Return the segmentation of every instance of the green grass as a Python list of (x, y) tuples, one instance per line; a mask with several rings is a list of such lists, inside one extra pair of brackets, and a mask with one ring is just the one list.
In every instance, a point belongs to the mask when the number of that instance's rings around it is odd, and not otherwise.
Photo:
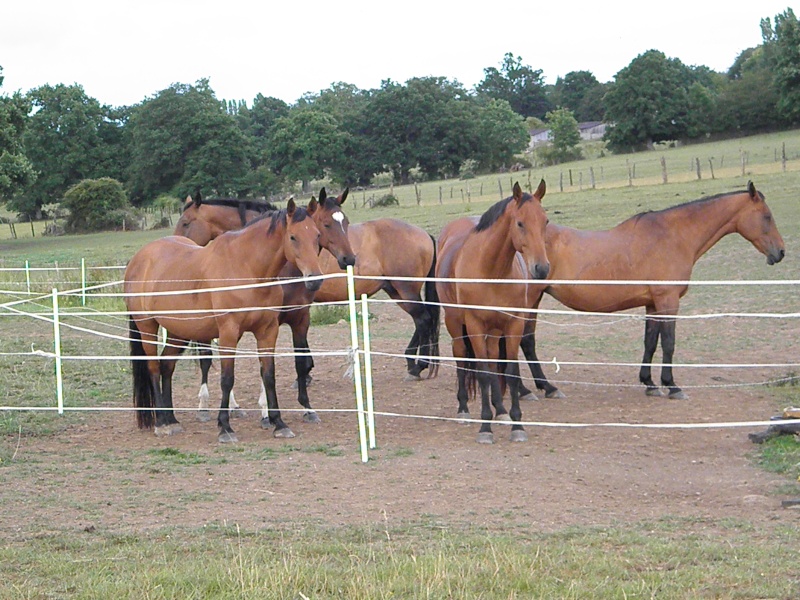
[[(156, 529), (136, 534), (70, 531), (28, 539), (4, 539), (0, 544), (0, 598), (304, 598), (373, 598), (406, 597), (455, 598), (792, 598), (800, 596), (797, 569), (800, 534), (793, 521), (779, 522), (768, 532), (754, 531), (748, 523), (667, 520), (612, 529), (579, 529), (547, 534), (525, 527), (505, 529), (501, 518), (491, 531), (423, 521), (383, 530), (357, 527), (325, 528), (302, 521), (259, 531), (207, 527), (201, 530)], [(765, 193), (786, 243), (787, 259), (771, 269), (750, 245), (734, 235), (724, 239), (696, 264), (694, 279), (794, 279), (800, 242), (800, 131), (626, 156), (613, 156), (527, 172), (421, 184), (422, 203), (417, 206), (413, 186), (394, 186), (399, 206), (371, 209), (360, 206), (372, 191), (353, 192), (345, 207), (353, 223), (388, 215), (412, 222), (437, 235), (445, 223), (461, 215), (479, 214), (508, 192), (514, 179), (526, 186), (545, 176), (549, 189), (543, 202), (553, 222), (588, 229), (608, 228), (641, 211), (658, 209), (707, 195), (743, 188), (749, 178)], [(52, 312), (50, 290), (80, 287), (79, 264), (84, 257), (92, 284), (121, 279), (121, 271), (94, 269), (101, 266), (122, 266), (144, 244), (169, 232), (162, 230), (9, 240), (0, 224), (0, 267), (51, 266), (53, 271), (31, 273), (31, 291), (42, 297), (29, 300), (25, 272), (0, 271), (0, 303), (28, 299), (16, 308), (32, 314)], [(62, 332), (65, 407), (128, 407), (131, 393), (126, 347), (124, 318), (100, 314), (122, 308), (118, 299), (70, 297), (60, 299), (65, 327)], [(0, 315), (0, 406), (55, 408), (54, 358), (38, 353), (53, 351), (53, 324), (3, 311)], [(766, 332), (753, 325), (748, 335), (731, 335), (723, 323), (680, 322), (680, 356), (713, 361), (721, 339), (734, 352), (758, 346), (774, 348), (779, 361), (796, 361), (796, 330), (783, 323)], [(150, 449), (130, 467), (168, 475), (196, 465), (224, 465), (271, 460), (286, 453), (311, 452), (336, 459), (344, 455), (337, 445), (320, 444), (303, 449), (289, 444), (252, 450), (234, 446), (193, 453), (172, 448)], [(19, 440), (55, 435), (87, 419), (84, 412), (0, 410), (0, 466), (9, 476), (48, 477), (39, 464), (13, 460)], [(598, 327), (592, 341), (566, 328), (540, 338), (539, 353), (569, 361), (599, 354), (612, 360), (640, 360), (641, 323), (621, 328)], [(681, 304), (683, 315), (720, 310), (800, 312), (800, 293), (785, 287), (727, 289), (694, 286)], [(787, 479), (781, 493), (799, 493), (800, 445), (786, 435), (753, 448), (753, 461)], [(777, 414), (783, 406), (800, 403), (798, 386), (767, 387)], [(716, 179), (697, 180), (690, 162), (698, 156), (704, 169), (713, 155)], [(791, 160), (785, 174), (774, 158), (784, 142)], [(669, 185), (661, 184), (660, 157), (665, 156), (670, 172)], [(210, 490), (191, 499), (198, 502), (222, 501)], [(75, 357), (101, 355), (122, 359), (83, 361)], [(743, 177), (739, 158), (744, 151), (750, 160)], [(589, 167), (595, 171), (597, 187), (589, 190)], [(413, 450), (399, 448), (392, 458), (408, 457)], [(628, 186), (628, 169), (636, 164), (636, 178)], [(179, 504), (182, 499), (166, 497), (160, 501)]]
[(45, 536), (24, 543), (10, 542), (0, 548), (0, 597), (9, 598), (254, 598), (316, 599), (435, 598), (794, 598), (800, 591), (797, 569), (799, 530), (788, 523), (765, 537), (738, 524), (718, 525), (701, 521), (669, 520), (623, 528), (568, 530), (548, 535), (524, 529), (489, 531), (477, 528), (453, 528), (425, 521), (401, 527), (369, 528), (357, 527), (325, 528), (304, 526), (245, 531), (232, 526), (194, 530), (167, 529), (153, 534), (121, 535), (90, 530), (70, 535)]

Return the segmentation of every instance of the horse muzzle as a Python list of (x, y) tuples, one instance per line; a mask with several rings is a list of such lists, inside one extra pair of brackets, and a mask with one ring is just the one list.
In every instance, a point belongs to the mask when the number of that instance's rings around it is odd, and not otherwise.
[(781, 249), (771, 251), (767, 255), (767, 261), (768, 265), (772, 265), (781, 262), (785, 255), (785, 251), (782, 247)]
[(536, 263), (529, 266), (529, 271), (531, 276), (535, 279), (546, 279), (549, 273), (550, 269), (549, 263)]
[[(306, 279), (304, 283), (307, 290), (316, 292), (321, 287), (323, 279)], [(320, 274), (318, 273), (310, 276), (312, 277)]]
[(338, 264), (340, 269), (345, 270), (349, 266), (354, 266), (356, 262), (356, 255), (346, 255), (338, 257)]

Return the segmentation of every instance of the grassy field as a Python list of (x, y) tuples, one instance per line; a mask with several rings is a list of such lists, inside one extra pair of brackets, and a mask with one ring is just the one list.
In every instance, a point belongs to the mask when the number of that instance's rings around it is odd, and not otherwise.
[[(384, 528), (321, 527), (313, 523), (289, 523), (257, 531), (241, 531), (236, 528), (158, 529), (131, 535), (64, 533), (23, 539), (0, 539), (0, 598), (655, 598), (794, 598), (800, 589), (797, 570), (800, 530), (790, 518), (767, 533), (746, 522), (667, 520), (607, 528), (566, 530), (553, 534), (498, 525), (491, 530), (422, 521)], [(745, 241), (730, 235), (697, 264), (694, 279), (797, 279), (800, 232), (800, 131), (626, 156), (609, 156), (542, 170), (393, 188), (401, 206), (371, 209), (363, 204), (389, 190), (354, 190), (345, 208), (353, 223), (387, 215), (418, 224), (434, 235), (453, 217), (483, 212), (518, 180), (525, 186), (544, 176), (549, 186), (544, 202), (552, 222), (588, 229), (607, 228), (638, 212), (663, 208), (707, 195), (743, 188), (749, 178), (765, 193), (786, 244), (787, 258), (772, 269)], [(23, 237), (23, 226), (17, 226), (18, 240), (8, 239), (8, 227), (0, 224), (0, 264), (1, 268), (48, 267), (47, 271), (0, 271), (0, 302), (28, 301), (18, 307), (29, 313), (52, 311), (48, 291), (80, 288), (80, 260), (85, 258), (89, 284), (117, 280), (122, 272), (98, 267), (121, 266), (144, 244), (166, 234), (164, 230), (53, 237)], [(0, 406), (53, 407), (55, 399), (52, 358), (36, 352), (52, 350), (52, 325), (7, 311), (0, 313)], [(107, 313), (123, 308), (119, 300), (89, 298), (85, 308), (79, 296), (62, 299), (70, 326), (61, 335), (64, 355), (126, 357), (124, 317)], [(123, 360), (75, 360), (64, 363), (67, 407), (126, 406), (129, 401), (128, 363)], [(697, 287), (687, 298), (681, 312), (696, 313), (734, 306), (736, 310), (800, 312), (800, 295), (794, 287), (740, 288), (733, 304), (729, 289)], [(67, 412), (64, 416), (38, 411), (1, 411), (0, 418), (0, 468), (9, 479), (29, 473), (14, 462), (18, 436), (51, 436), (87, 418), (84, 412)], [(756, 458), (766, 468), (792, 479), (800, 475), (800, 450), (785, 439), (767, 443)], [(773, 387), (776, 407), (800, 403), (800, 387)], [(716, 341), (697, 334), (694, 346), (701, 355)], [(661, 183), (661, 156), (669, 168), (668, 185)], [(788, 161), (784, 172), (780, 158), (785, 144)], [(703, 179), (697, 179), (695, 158), (700, 160)], [(590, 189), (590, 167), (594, 171), (597, 189)], [(85, 334), (80, 327), (102, 332), (103, 336)], [(154, 456), (153, 460), (175, 461), (175, 457)], [(725, 340), (731, 344), (748, 344), (749, 340)], [(793, 355), (780, 358), (797, 361), (796, 344)]]

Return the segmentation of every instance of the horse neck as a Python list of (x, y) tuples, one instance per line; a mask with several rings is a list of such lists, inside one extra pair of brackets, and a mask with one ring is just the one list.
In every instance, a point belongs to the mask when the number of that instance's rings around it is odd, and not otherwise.
[(271, 234), (269, 232), (271, 219), (267, 218), (259, 222), (238, 231), (230, 239), (248, 250), (242, 256), (241, 262), (246, 265), (251, 277), (262, 279), (276, 278), (287, 262), (283, 244), (286, 225), (278, 223)]
[[(701, 257), (723, 237), (736, 231), (736, 222), (743, 207), (742, 201), (743, 195), (739, 194), (723, 195), (713, 200), (686, 205), (686, 209), (691, 211), (688, 218), (689, 228), (692, 233), (691, 239), (695, 242), (694, 256), (695, 262)], [(687, 224), (682, 224), (681, 228), (685, 231)]]
[(474, 237), (476, 243), (480, 244), (480, 251), (475, 259), (481, 275), (491, 278), (499, 278), (508, 276), (512, 271), (512, 266), (515, 259), (516, 251), (513, 245), (509, 231), (509, 222), (510, 218), (507, 213), (503, 213), (496, 222), (483, 231), (475, 232)]

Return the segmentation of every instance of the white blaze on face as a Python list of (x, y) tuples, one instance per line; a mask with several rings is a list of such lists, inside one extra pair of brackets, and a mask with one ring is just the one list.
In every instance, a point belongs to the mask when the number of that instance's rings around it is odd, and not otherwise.
[(339, 223), (341, 227), (343, 232), (344, 232), (344, 228), (343, 224), (345, 217), (343, 212), (339, 211), (337, 211), (331, 215), (333, 219)]

